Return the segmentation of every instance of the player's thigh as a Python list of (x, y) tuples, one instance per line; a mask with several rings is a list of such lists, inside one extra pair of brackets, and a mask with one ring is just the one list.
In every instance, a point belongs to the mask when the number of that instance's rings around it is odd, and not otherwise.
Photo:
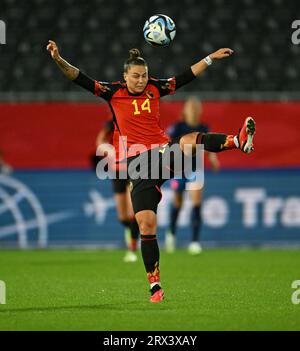
[(126, 189), (126, 199), (127, 209), (127, 213), (129, 217), (129, 218), (133, 218), (134, 216), (134, 212), (132, 204), (131, 195), (129, 185), (128, 185)]
[(128, 220), (127, 205), (127, 197), (126, 192), (124, 193), (115, 193), (114, 197), (115, 199), (118, 216), (120, 220)]
[(194, 206), (198, 206), (200, 205), (202, 201), (203, 193), (202, 189), (198, 189), (196, 190), (189, 190), (189, 195), (191, 199), (192, 205)]
[(128, 220), (127, 205), (126, 184), (126, 180), (120, 179), (113, 179), (112, 182), (113, 189), (117, 212), (120, 220)]
[(175, 191), (174, 194), (173, 203), (176, 208), (181, 208), (183, 201), (183, 192), (181, 191)]
[(162, 197), (162, 195), (159, 184), (159, 181), (155, 180), (147, 179), (140, 179), (131, 181), (132, 185), (131, 197), (133, 209), (136, 215), (139, 211), (146, 210), (152, 210), (156, 215), (158, 205)]
[(199, 133), (197, 132), (193, 132), (183, 135), (180, 139), (179, 143), (182, 151), (186, 156), (193, 156), (196, 148), (196, 143), (197, 137)]

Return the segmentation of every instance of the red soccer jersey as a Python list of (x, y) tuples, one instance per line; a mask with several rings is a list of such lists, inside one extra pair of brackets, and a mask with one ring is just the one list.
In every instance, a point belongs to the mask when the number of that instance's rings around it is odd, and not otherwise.
[[(105, 99), (109, 104), (113, 114), (113, 118), (115, 126), (114, 131), (113, 144), (116, 150), (116, 159), (119, 160), (136, 155), (137, 151), (142, 152), (167, 143), (169, 138), (160, 125), (159, 98), (165, 95), (174, 93), (176, 85), (176, 79), (172, 78), (165, 80), (158, 80), (150, 78), (146, 87), (142, 94), (136, 95), (129, 93), (126, 85), (120, 82), (114, 83), (109, 83), (94, 81), (94, 94)], [(137, 147), (137, 144), (144, 146)]]

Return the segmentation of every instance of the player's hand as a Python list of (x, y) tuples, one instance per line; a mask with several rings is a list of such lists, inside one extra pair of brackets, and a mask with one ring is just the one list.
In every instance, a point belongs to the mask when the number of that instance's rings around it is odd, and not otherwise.
[(227, 57), (228, 57), (233, 54), (234, 51), (232, 49), (228, 48), (222, 48), (209, 55), (212, 60), (217, 59), (221, 59)]
[(50, 53), (53, 59), (56, 60), (60, 58), (60, 57), (59, 53), (58, 48), (55, 42), (51, 40), (48, 41), (47, 49)]

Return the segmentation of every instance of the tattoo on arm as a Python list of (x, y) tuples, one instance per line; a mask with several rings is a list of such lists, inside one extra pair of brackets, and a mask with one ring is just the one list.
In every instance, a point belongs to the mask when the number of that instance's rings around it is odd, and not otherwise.
[(77, 78), (79, 74), (79, 69), (73, 66), (67, 62), (67, 61), (60, 57), (59, 59), (55, 60), (56, 63), (61, 70), (68, 79), (73, 80)]

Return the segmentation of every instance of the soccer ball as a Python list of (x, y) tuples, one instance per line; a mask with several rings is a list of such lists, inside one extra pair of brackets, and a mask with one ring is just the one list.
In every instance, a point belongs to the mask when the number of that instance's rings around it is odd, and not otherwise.
[(174, 38), (176, 34), (176, 27), (174, 21), (169, 17), (165, 15), (159, 14), (150, 17), (145, 23), (143, 30), (144, 36), (146, 42), (153, 46), (165, 47), (169, 45)]

